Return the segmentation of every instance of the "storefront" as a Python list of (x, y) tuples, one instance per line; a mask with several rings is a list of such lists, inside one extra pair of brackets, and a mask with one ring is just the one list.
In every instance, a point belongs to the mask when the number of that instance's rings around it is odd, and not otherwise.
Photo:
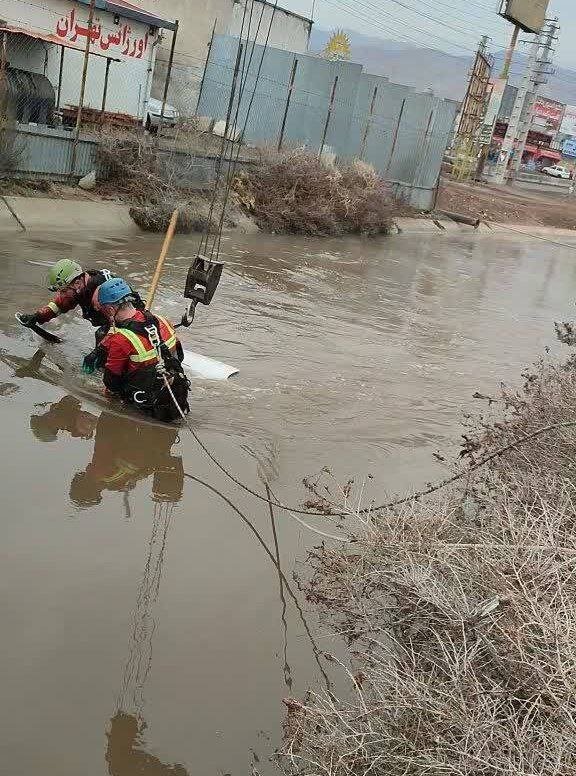
[(89, 9), (86, 0), (43, 0), (43, 4), (34, 4), (20, 0), (2, 0), (2, 24), (0, 31), (5, 52), (3, 66), (8, 70), (39, 74), (47, 79), (54, 88), (56, 109), (62, 112), (73, 110), (79, 103), (86, 46), (89, 38), (89, 57), (84, 98), (84, 105), (88, 109), (123, 115), (135, 119), (143, 119), (150, 92), (160, 28), (173, 28), (173, 24), (124, 1), (96, 0), (96, 10), (93, 25), (89, 30)]

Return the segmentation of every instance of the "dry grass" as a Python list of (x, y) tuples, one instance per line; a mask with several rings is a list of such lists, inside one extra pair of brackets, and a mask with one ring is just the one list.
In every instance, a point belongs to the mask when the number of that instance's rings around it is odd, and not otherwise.
[(368, 164), (357, 162), (340, 170), (320, 160), (314, 155), (301, 150), (280, 154), (272, 153), (264, 154), (261, 163), (249, 172), (245, 172), (237, 177), (235, 188), (240, 200), (262, 230), (277, 233), (288, 233), (323, 236), (351, 233), (367, 235), (385, 234), (390, 231), (393, 217), (399, 209), (391, 198), (387, 185)]
[[(319, 547), (311, 556), (314, 572), (306, 593), (350, 644), (352, 669), (342, 666), (350, 680), (350, 696), (341, 700), (328, 693), (310, 693), (304, 701), (289, 699), (282, 760), (288, 772), (302, 774), (409, 776), (452, 774), (456, 776), (564, 776), (576, 773), (576, 516), (575, 429), (563, 429), (519, 447), (438, 499), (356, 519), (353, 541), (339, 548)], [(504, 390), (499, 408), (488, 418), (479, 418), (464, 434), (463, 457), (471, 462), (538, 427), (575, 420), (576, 358), (563, 364), (541, 363), (527, 374), (521, 391)], [(348, 505), (355, 494), (344, 491)]]
[[(186, 153), (182, 147), (174, 161), (166, 150), (160, 152), (154, 140), (138, 131), (116, 131), (106, 130), (99, 137), (99, 159), (104, 180), (98, 185), (98, 192), (104, 195), (113, 194), (132, 204), (130, 215), (137, 225), (145, 231), (162, 233), (166, 231), (173, 211), (178, 208), (177, 233), (206, 232), (213, 234), (218, 231), (223, 199), (218, 198), (211, 216), (210, 209), (211, 193), (186, 186), (181, 182), (192, 179), (197, 160), (192, 152)], [(238, 221), (245, 220), (233, 197), (228, 203), (222, 225), (228, 229), (236, 226)]]

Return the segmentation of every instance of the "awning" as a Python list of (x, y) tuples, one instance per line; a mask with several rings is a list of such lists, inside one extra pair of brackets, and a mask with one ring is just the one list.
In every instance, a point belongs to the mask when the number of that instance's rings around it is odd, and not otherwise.
[[(49, 33), (25, 29), (25, 28), (4, 25), (0, 27), (0, 33), (4, 32), (10, 34), (21, 35), (32, 39), (39, 40), (55, 45), (77, 51), (81, 53), (85, 53), (85, 48), (76, 46), (71, 43), (64, 40), (58, 36)], [(90, 49), (90, 56), (96, 56), (118, 62), (122, 60), (117, 58), (109, 57), (104, 54), (97, 53)]]
[[(131, 3), (126, 0), (104, 0), (106, 8), (109, 12), (118, 14), (126, 18), (130, 18), (148, 25), (160, 28), (174, 30), (177, 28), (177, 23), (171, 20), (167, 20), (152, 13), (144, 10)], [(77, 0), (82, 3), (85, 0)]]
[(562, 156), (559, 152), (552, 149), (535, 146), (530, 144), (526, 144), (524, 151), (532, 154), (536, 157), (543, 157), (557, 161), (561, 161)]

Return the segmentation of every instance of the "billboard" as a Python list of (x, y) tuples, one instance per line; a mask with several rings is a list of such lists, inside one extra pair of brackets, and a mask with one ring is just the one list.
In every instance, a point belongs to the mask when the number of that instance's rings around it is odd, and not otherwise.
[(534, 104), (532, 120), (532, 129), (536, 131), (540, 131), (547, 134), (554, 134), (558, 132), (564, 115), (565, 105), (557, 101), (542, 97), (538, 97)]
[(539, 32), (545, 21), (549, 0), (503, 0), (500, 11), (500, 15), (518, 26), (526, 32), (530, 32), (534, 33)]
[(564, 116), (560, 128), (560, 133), (568, 135), (572, 137), (576, 137), (576, 106), (572, 106), (568, 105), (565, 110)]
[(576, 158), (576, 139), (572, 138), (565, 141), (562, 148), (562, 152), (563, 156), (571, 158)]

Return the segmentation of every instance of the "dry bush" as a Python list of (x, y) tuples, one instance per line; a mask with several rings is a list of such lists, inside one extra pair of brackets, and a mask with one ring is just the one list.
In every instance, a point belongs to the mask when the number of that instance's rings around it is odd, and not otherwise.
[(150, 138), (135, 130), (118, 132), (109, 131), (103, 132), (98, 139), (98, 159), (101, 169), (100, 177), (113, 187), (114, 191), (141, 205), (151, 205), (174, 199), (176, 192), (172, 181), (166, 179), (160, 164), (156, 148)]
[(396, 208), (385, 183), (368, 165), (358, 162), (339, 170), (319, 160), (316, 156), (301, 150), (280, 154), (268, 153), (252, 171), (240, 173), (235, 182), (235, 189), (245, 208), (263, 231), (324, 236), (351, 233), (367, 235), (384, 234), (390, 231)]
[(208, 228), (208, 233), (214, 233), (216, 228), (213, 220), (209, 223), (208, 217), (193, 210), (187, 205), (175, 204), (168, 205), (159, 204), (150, 206), (132, 207), (129, 212), (132, 219), (142, 230), (152, 232), (167, 232), (174, 208), (178, 206), (179, 212), (176, 227), (176, 233), (204, 232)]
[[(340, 700), (330, 693), (310, 693), (304, 701), (289, 699), (282, 760), (288, 772), (302, 774), (404, 776), (452, 774), (458, 776), (562, 776), (576, 773), (576, 525), (575, 428), (563, 428), (519, 445), (510, 453), (478, 471), (435, 501), (417, 502), (361, 518), (352, 541), (339, 548), (319, 547), (312, 555), (313, 575), (306, 592), (351, 646), (350, 697)], [(503, 389), (501, 405), (491, 418), (480, 418), (464, 435), (463, 457), (472, 463), (508, 443), (551, 424), (575, 421), (576, 358), (561, 364), (542, 362), (526, 374), (521, 390)]]

